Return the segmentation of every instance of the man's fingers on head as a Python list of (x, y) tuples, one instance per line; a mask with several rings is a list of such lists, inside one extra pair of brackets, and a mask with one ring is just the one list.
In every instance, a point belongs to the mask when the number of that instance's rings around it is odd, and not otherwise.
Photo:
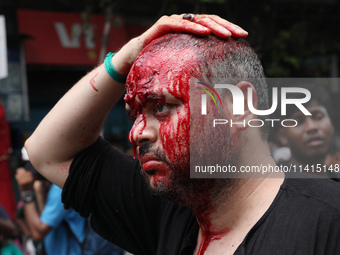
[(210, 28), (211, 32), (219, 37), (223, 39), (227, 39), (228, 38), (232, 35), (230, 31), (224, 27), (220, 25), (213, 20), (209, 18), (204, 18), (196, 21), (197, 23), (209, 28)]
[(221, 17), (214, 15), (212, 15), (211, 19), (212, 19), (217, 23), (225, 27), (232, 33), (233, 37), (241, 37), (243, 38), (248, 36), (248, 32), (243, 29), (237, 25), (236, 25), (233, 23), (221, 18)]
[(216, 15), (196, 14), (174, 14), (170, 16), (165, 15), (160, 18), (153, 27), (148, 30), (144, 35), (143, 46), (144, 47), (151, 41), (165, 34), (173, 32), (181, 32), (190, 33), (202, 36), (207, 36), (212, 33), (221, 38), (224, 39), (230, 38), (231, 36), (236, 37), (245, 37), (248, 35), (247, 32), (242, 29), (238, 26)]
[(210, 34), (211, 33), (211, 29), (203, 25), (186, 20), (182, 20), (180, 24), (177, 26), (173, 26), (172, 29), (175, 32), (186, 32), (202, 36), (206, 36)]
[(183, 19), (183, 15), (175, 15), (167, 16), (165, 15), (160, 18), (157, 22), (157, 34), (162, 35), (171, 32), (186, 32), (195, 34), (203, 36), (208, 36), (211, 32), (210, 28), (207, 27), (203, 25)]
[[(221, 38), (226, 39), (232, 36), (237, 38), (241, 38), (245, 37), (249, 34), (240, 27), (216, 15), (200, 14), (192, 14), (194, 19), (189, 18), (191, 14), (185, 13), (178, 15), (179, 14), (174, 14), (170, 16), (164, 15), (156, 22), (159, 35), (171, 32), (187, 32), (203, 36), (206, 36), (212, 33)], [(184, 18), (185, 16), (189, 16), (188, 18)]]
[(196, 15), (195, 18), (195, 22), (201, 23), (198, 21), (208, 19), (215, 21), (214, 22), (228, 30), (232, 35), (234, 37), (239, 37), (243, 38), (247, 36), (248, 34), (249, 33), (237, 25), (222, 18), (216, 15)]

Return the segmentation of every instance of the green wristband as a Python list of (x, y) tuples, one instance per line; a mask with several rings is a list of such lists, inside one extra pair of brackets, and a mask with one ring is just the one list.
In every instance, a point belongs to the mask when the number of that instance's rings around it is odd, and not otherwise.
[(119, 74), (115, 69), (112, 64), (111, 60), (112, 58), (116, 53), (111, 53), (111, 52), (107, 54), (105, 59), (104, 61), (104, 65), (106, 70), (111, 77), (115, 80), (121, 83), (125, 84), (126, 82), (126, 78)]

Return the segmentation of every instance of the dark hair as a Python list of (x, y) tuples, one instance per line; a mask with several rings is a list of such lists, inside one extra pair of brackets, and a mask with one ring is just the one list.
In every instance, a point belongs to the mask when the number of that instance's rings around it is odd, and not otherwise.
[[(188, 49), (194, 52), (196, 61), (192, 66), (188, 67), (190, 72), (195, 78), (202, 79), (205, 84), (212, 86), (217, 83), (228, 84), (236, 84), (241, 81), (249, 81), (254, 87), (258, 95), (257, 108), (258, 110), (268, 109), (268, 90), (262, 65), (255, 52), (248, 42), (243, 39), (238, 39), (230, 38), (227, 40), (221, 39), (213, 35), (202, 37), (189, 34), (177, 33), (169, 34), (157, 39), (147, 46), (147, 51), (152, 53), (165, 47), (170, 48), (176, 55), (176, 52)], [(268, 128), (266, 124), (262, 129), (262, 134), (263, 138), (267, 138)], [(219, 91), (222, 96), (225, 90)], [(266, 116), (260, 116), (263, 120)], [(148, 54), (145, 50), (143, 53)]]

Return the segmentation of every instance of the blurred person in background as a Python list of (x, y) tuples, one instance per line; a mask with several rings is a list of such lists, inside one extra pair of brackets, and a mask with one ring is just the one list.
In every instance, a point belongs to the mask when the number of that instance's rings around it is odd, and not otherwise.
[[(82, 248), (80, 245), (85, 239), (86, 220), (73, 210), (65, 210), (62, 202), (61, 201), (61, 189), (52, 183), (46, 193), (46, 186), (37, 171), (32, 169), (28, 170), (22, 167), (17, 169), (16, 177), (21, 195), (21, 199), (24, 203), (24, 211), (25, 219), (35, 242), (43, 241), (44, 245), (44, 249), (47, 255), (74, 254), (82, 254)], [(34, 201), (36, 195), (37, 207)], [(39, 212), (41, 209), (41, 215)]]
[[(54, 245), (67, 247), (67, 254), (98, 255), (123, 255), (125, 251), (112, 243), (106, 240), (93, 231), (89, 223), (89, 219), (85, 219), (73, 210), (65, 210), (61, 201), (61, 189), (47, 181), (43, 176), (38, 173), (29, 160), (26, 150), (22, 148), (22, 158), (25, 163), (23, 167), (17, 169), (17, 178), (20, 189), (23, 193), (23, 200), (25, 204), (23, 211), (25, 216), (25, 220), (28, 224), (29, 228), (34, 240), (34, 245), (36, 249), (35, 254), (51, 254), (57, 254), (66, 250), (64, 249), (54, 250)], [(34, 190), (35, 210), (33, 208), (33, 204), (31, 201), (29, 206), (25, 202), (25, 194)], [(68, 238), (68, 244), (58, 235), (63, 235)], [(40, 222), (37, 218), (38, 214), (40, 217)], [(44, 239), (44, 245), (40, 242)], [(34, 187), (30, 189), (25, 187)], [(32, 184), (32, 176), (34, 179)], [(76, 246), (74, 241), (76, 239)]]
[(14, 243), (13, 243), (12, 239), (19, 237), (20, 233), (19, 229), (17, 226), (9, 216), (5, 209), (3, 208), (1, 204), (0, 205), (0, 255), (21, 255), (23, 254), (18, 246)]
[[(331, 172), (324, 171), (326, 155), (329, 153), (334, 136), (334, 128), (332, 120), (333, 113), (331, 105), (331, 100), (328, 92), (324, 87), (314, 84), (306, 85), (303, 86), (311, 92), (311, 100), (304, 105), (306, 108), (312, 115), (308, 116), (303, 114), (297, 107), (290, 105), (287, 108), (287, 118), (296, 120), (298, 124), (294, 127), (286, 128), (281, 128), (278, 132), (278, 136), (280, 141), (283, 146), (287, 146), (290, 150), (290, 159), (282, 164), (293, 164), (302, 168), (306, 172), (322, 175), (325, 177), (330, 177)], [(295, 95), (291, 97), (297, 97), (300, 95)]]
[[(41, 176), (35, 169), (32, 165), (30, 161), (24, 146), (21, 151), (22, 162), (20, 167), (16, 170), (22, 169), (26, 171), (30, 171), (34, 176), (33, 189), (33, 200), (37, 210), (38, 214), (40, 215), (44, 207), (50, 185), (50, 182)], [(22, 244), (24, 252), (29, 255), (42, 255), (46, 254), (44, 248), (43, 240), (33, 241), (32, 233), (29, 227), (25, 214), (24, 206), (25, 204), (23, 200), (20, 200), (17, 205), (16, 220), (22, 232)]]

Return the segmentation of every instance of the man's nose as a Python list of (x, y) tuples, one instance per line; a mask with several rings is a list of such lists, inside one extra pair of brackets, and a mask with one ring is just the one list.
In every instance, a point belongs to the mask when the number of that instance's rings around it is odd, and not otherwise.
[(305, 123), (306, 131), (309, 133), (317, 132), (318, 129), (318, 125), (312, 118), (308, 117), (307, 119), (306, 117)]
[(137, 146), (140, 146), (145, 143), (154, 143), (157, 139), (156, 127), (151, 119), (147, 119), (144, 114), (140, 114), (136, 119), (130, 132), (130, 139), (132, 139), (133, 140), (129, 142), (131, 142)]

